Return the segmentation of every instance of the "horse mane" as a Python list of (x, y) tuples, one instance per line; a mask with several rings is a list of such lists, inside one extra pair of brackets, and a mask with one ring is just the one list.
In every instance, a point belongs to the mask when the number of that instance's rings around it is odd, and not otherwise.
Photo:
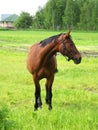
[(60, 36), (63, 34), (61, 32), (60, 34), (52, 36), (48, 38), (43, 40), (44, 41), (40, 41), (40, 44), (43, 46), (45, 46), (50, 43), (54, 40), (55, 40)]

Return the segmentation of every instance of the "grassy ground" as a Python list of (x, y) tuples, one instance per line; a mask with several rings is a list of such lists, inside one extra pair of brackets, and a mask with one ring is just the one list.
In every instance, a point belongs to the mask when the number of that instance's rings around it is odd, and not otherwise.
[[(5, 129), (5, 127), (9, 130), (39, 130), (37, 129), (44, 130), (82, 130), (98, 130), (98, 58), (94, 58), (90, 57), (91, 58), (84, 57), (81, 64), (77, 65), (74, 64), (73, 61), (67, 62), (63, 56), (59, 55), (57, 56), (59, 72), (56, 74), (55, 79), (53, 86), (53, 110), (49, 112), (45, 103), (45, 86), (44, 88), (45, 79), (42, 80), (41, 83), (43, 107), (42, 109), (36, 112), (33, 111), (34, 99), (34, 85), (32, 80), (32, 76), (27, 71), (25, 62), (27, 54), (25, 52), (9, 50), (10, 49), (4, 50), (0, 49), (0, 115), (1, 119), (5, 119), (0, 121), (0, 125), (2, 128), (1, 130)], [(16, 37), (16, 32), (11, 32), (7, 31), (7, 32), (0, 33), (0, 45), (9, 46), (29, 46), (32, 41), (38, 41), (46, 37), (51, 34), (56, 34), (56, 32), (43, 32), (42, 36), (38, 37), (42, 32), (24, 32), (18, 31)], [(71, 36), (78, 40), (77, 34), (85, 41), (88, 40), (77, 33), (75, 31)], [(85, 45), (86, 46), (97, 46), (97, 42), (95, 39), (95, 45), (90, 44), (92, 39)], [(96, 34), (90, 33), (83, 34), (87, 35), (95, 38)], [(80, 41), (81, 44), (78, 44), (78, 46), (84, 46)], [(34, 34), (33, 36), (30, 34)], [(6, 110), (5, 108), (6, 105)]]
[[(59, 30), (59, 32), (55, 31), (54, 32), (48, 31), (0, 31), (0, 44), (5, 43), (8, 45), (12, 45), (14, 46), (15, 44), (19, 46), (19, 45), (23, 45), (23, 44), (26, 45), (37, 42), (39, 42), (39, 41), (49, 37), (63, 32), (65, 33), (66, 31), (65, 32), (63, 31), (60, 32)], [(98, 46), (97, 42), (98, 40), (98, 34), (96, 31), (95, 33), (91, 32), (85, 33), (87, 32), (71, 32), (71, 35), (73, 39), (77, 45), (90, 45), (88, 46), (92, 45), (91, 46), (95, 45), (93, 46)], [(19, 44), (20, 42), (21, 44)]]

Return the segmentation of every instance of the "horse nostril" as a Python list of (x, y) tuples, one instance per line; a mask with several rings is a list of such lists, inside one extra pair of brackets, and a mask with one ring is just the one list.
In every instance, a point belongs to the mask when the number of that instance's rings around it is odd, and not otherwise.
[(81, 59), (82, 59), (80, 56), (79, 60), (81, 63)]
[(79, 58), (75, 58), (74, 60), (75, 64), (79, 64), (80, 63), (82, 58), (80, 56)]

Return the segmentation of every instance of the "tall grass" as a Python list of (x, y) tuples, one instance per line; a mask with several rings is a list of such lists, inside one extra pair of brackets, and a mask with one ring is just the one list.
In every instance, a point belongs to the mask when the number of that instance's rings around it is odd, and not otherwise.
[[(89, 57), (83, 57), (81, 64), (77, 65), (74, 64), (73, 61), (68, 62), (63, 56), (59, 55), (57, 57), (58, 64), (58, 68), (59, 72), (55, 76), (53, 87), (53, 111), (48, 111), (47, 105), (45, 103), (45, 94), (46, 96), (45, 87), (45, 78), (40, 82), (42, 91), (41, 92), (42, 99), (43, 103), (43, 108), (35, 113), (33, 109), (34, 103), (34, 85), (32, 79), (32, 77), (27, 70), (26, 65), (26, 59), (27, 53), (11, 49), (2, 49), (2, 46), (6, 47), (10, 47), (12, 46), (17, 47), (21, 46), (22, 47), (27, 47), (34, 43), (39, 41), (47, 37), (60, 33), (61, 32), (39, 31), (0, 31), (0, 48), (1, 46), (0, 53), (0, 111), (2, 115), (6, 110), (8, 110), (3, 118), (4, 120), (3, 125), (0, 117), (0, 124), (2, 126), (2, 130), (4, 130), (7, 125), (7, 129), (12, 130), (52, 130), (98, 130), (98, 58)], [(73, 39), (80, 50), (81, 49), (86, 50), (89, 46), (91, 50), (93, 49), (97, 51), (98, 42), (98, 38), (97, 33), (72, 32), (71, 34)], [(5, 103), (8, 109), (3, 109)], [(12, 125), (14, 121), (15, 125)]]
[(9, 106), (10, 109), (9, 120), (13, 120), (16, 124), (16, 127), (12, 129), (21, 130), (38, 130), (36, 129), (45, 130), (77, 130), (75, 129), (82, 130), (97, 130), (98, 128), (98, 78), (97, 80), (98, 74), (98, 58), (83, 58), (83, 62), (79, 65), (75, 65), (71, 60), (71, 62), (67, 62), (61, 55), (57, 56), (59, 73), (56, 74), (55, 79), (53, 86), (53, 108), (52, 112), (48, 111), (47, 106), (45, 103), (45, 88), (44, 86), (45, 80), (42, 80), (41, 83), (42, 94), (43, 108), (40, 110), (36, 112), (33, 111), (34, 99), (34, 85), (32, 79), (32, 77), (28, 72), (26, 68), (25, 62), (26, 58), (26, 53), (22, 52), (4, 51), (0, 50), (0, 61), (1, 59), (0, 66), (0, 101), (4, 103)]

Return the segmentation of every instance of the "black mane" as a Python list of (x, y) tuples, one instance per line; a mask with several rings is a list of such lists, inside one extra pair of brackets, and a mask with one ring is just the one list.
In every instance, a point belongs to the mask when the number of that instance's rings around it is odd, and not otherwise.
[(60, 35), (61, 37), (62, 33), (54, 36), (48, 37), (50, 38), (45, 39), (42, 41), (40, 41), (40, 44), (43, 46), (45, 46), (50, 43), (54, 40), (56, 40)]

